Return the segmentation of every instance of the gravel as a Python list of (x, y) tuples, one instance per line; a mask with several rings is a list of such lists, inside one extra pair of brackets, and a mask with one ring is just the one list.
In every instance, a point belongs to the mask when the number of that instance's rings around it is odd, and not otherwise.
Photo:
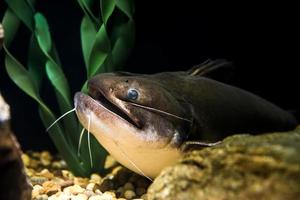
[(102, 176), (96, 173), (92, 174), (89, 178), (79, 177), (74, 176), (67, 168), (66, 163), (57, 156), (53, 156), (47, 151), (40, 152), (27, 152), (22, 155), (22, 159), (26, 168), (25, 169), (26, 173), (29, 178), (32, 185), (33, 185), (32, 196), (32, 200), (123, 200), (127, 199), (142, 200), (147, 200), (147, 196), (146, 192), (149, 185), (150, 181), (145, 178), (130, 171), (116, 163), (116, 162), (112, 157), (108, 156), (105, 166), (108, 172), (108, 173)]

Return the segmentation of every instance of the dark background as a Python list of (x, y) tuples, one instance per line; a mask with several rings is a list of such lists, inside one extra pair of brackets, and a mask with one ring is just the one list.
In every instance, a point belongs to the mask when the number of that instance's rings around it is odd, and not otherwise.
[[(192, 66), (200, 63), (209, 58), (224, 58), (234, 63), (235, 67), (234, 74), (231, 83), (261, 96), (277, 104), (285, 109), (300, 110), (298, 92), (299, 94), (299, 76), (298, 72), (299, 66), (299, 15), (296, 11), (297, 5), (273, 3), (267, 4), (255, 3), (223, 4), (217, 3), (213, 5), (197, 1), (140, 1), (135, 1), (136, 43), (132, 53), (124, 67), (126, 71), (145, 73), (153, 73), (163, 71), (187, 70)], [(81, 19), (83, 14), (76, 1), (37, 1), (37, 10), (45, 14), (50, 26), (52, 36), (56, 44), (67, 78), (74, 80), (71, 84), (72, 92), (78, 91), (85, 78), (85, 74), (81, 52), (79, 29)], [(13, 129), (24, 149), (32, 149), (36, 150), (47, 149), (54, 150), (52, 143), (44, 129), (38, 116), (37, 105), (11, 82), (7, 76), (3, 64), (3, 51), (0, 58), (0, 91), (11, 106)], [(19, 30), (19, 35), (13, 44), (14, 55), (25, 64), (29, 33), (24, 27)], [(43, 98), (51, 103), (53, 99), (51, 93), (46, 93)], [(1, 2), (0, 13), (1, 19), (5, 9), (5, 5)]]

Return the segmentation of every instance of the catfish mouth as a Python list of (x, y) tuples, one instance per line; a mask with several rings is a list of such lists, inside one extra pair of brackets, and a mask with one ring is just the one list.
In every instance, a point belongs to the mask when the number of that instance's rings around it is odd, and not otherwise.
[(137, 122), (136, 122), (131, 118), (129, 113), (123, 110), (123, 109), (116, 105), (112, 102), (103, 94), (105, 93), (95, 86), (89, 84), (88, 89), (88, 95), (93, 99), (104, 107), (111, 112), (115, 114), (124, 120), (128, 123), (137, 128), (141, 128)]

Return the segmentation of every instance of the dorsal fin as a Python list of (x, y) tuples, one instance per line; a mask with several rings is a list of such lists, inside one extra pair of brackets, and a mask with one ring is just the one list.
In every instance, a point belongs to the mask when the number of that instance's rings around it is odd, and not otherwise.
[(218, 79), (218, 77), (226, 76), (226, 79), (228, 79), (228, 77), (232, 75), (233, 67), (232, 63), (224, 59), (220, 59), (212, 60), (209, 59), (204, 62), (191, 68), (192, 69), (188, 70), (188, 74), (191, 76), (202, 76)]

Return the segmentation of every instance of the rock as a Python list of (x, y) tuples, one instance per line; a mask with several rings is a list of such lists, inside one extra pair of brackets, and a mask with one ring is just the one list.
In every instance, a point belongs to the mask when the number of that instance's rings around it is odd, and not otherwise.
[(218, 145), (200, 150), (187, 153), (179, 163), (174, 166), (166, 168), (155, 180), (148, 190), (148, 199), (157, 200), (161, 199), (168, 200), (175, 199), (179, 200), (184, 199), (218, 200), (233, 199), (241, 199), (245, 200), (256, 199), (270, 199), (274, 200), (291, 199), (300, 199), (300, 126), (296, 130), (287, 132), (266, 134), (257, 136), (245, 135), (237, 135), (231, 136), (225, 139)]
[[(19, 200), (27, 200), (31, 199), (31, 193), (32, 187), (29, 183), (25, 174), (24, 165), (21, 158), (21, 152), (20, 147), (16, 139), (11, 131), (9, 122), (10, 118), (9, 107), (4, 100), (0, 93), (0, 178), (0, 199)], [(1, 26), (0, 28), (0, 38), (1, 36)]]

